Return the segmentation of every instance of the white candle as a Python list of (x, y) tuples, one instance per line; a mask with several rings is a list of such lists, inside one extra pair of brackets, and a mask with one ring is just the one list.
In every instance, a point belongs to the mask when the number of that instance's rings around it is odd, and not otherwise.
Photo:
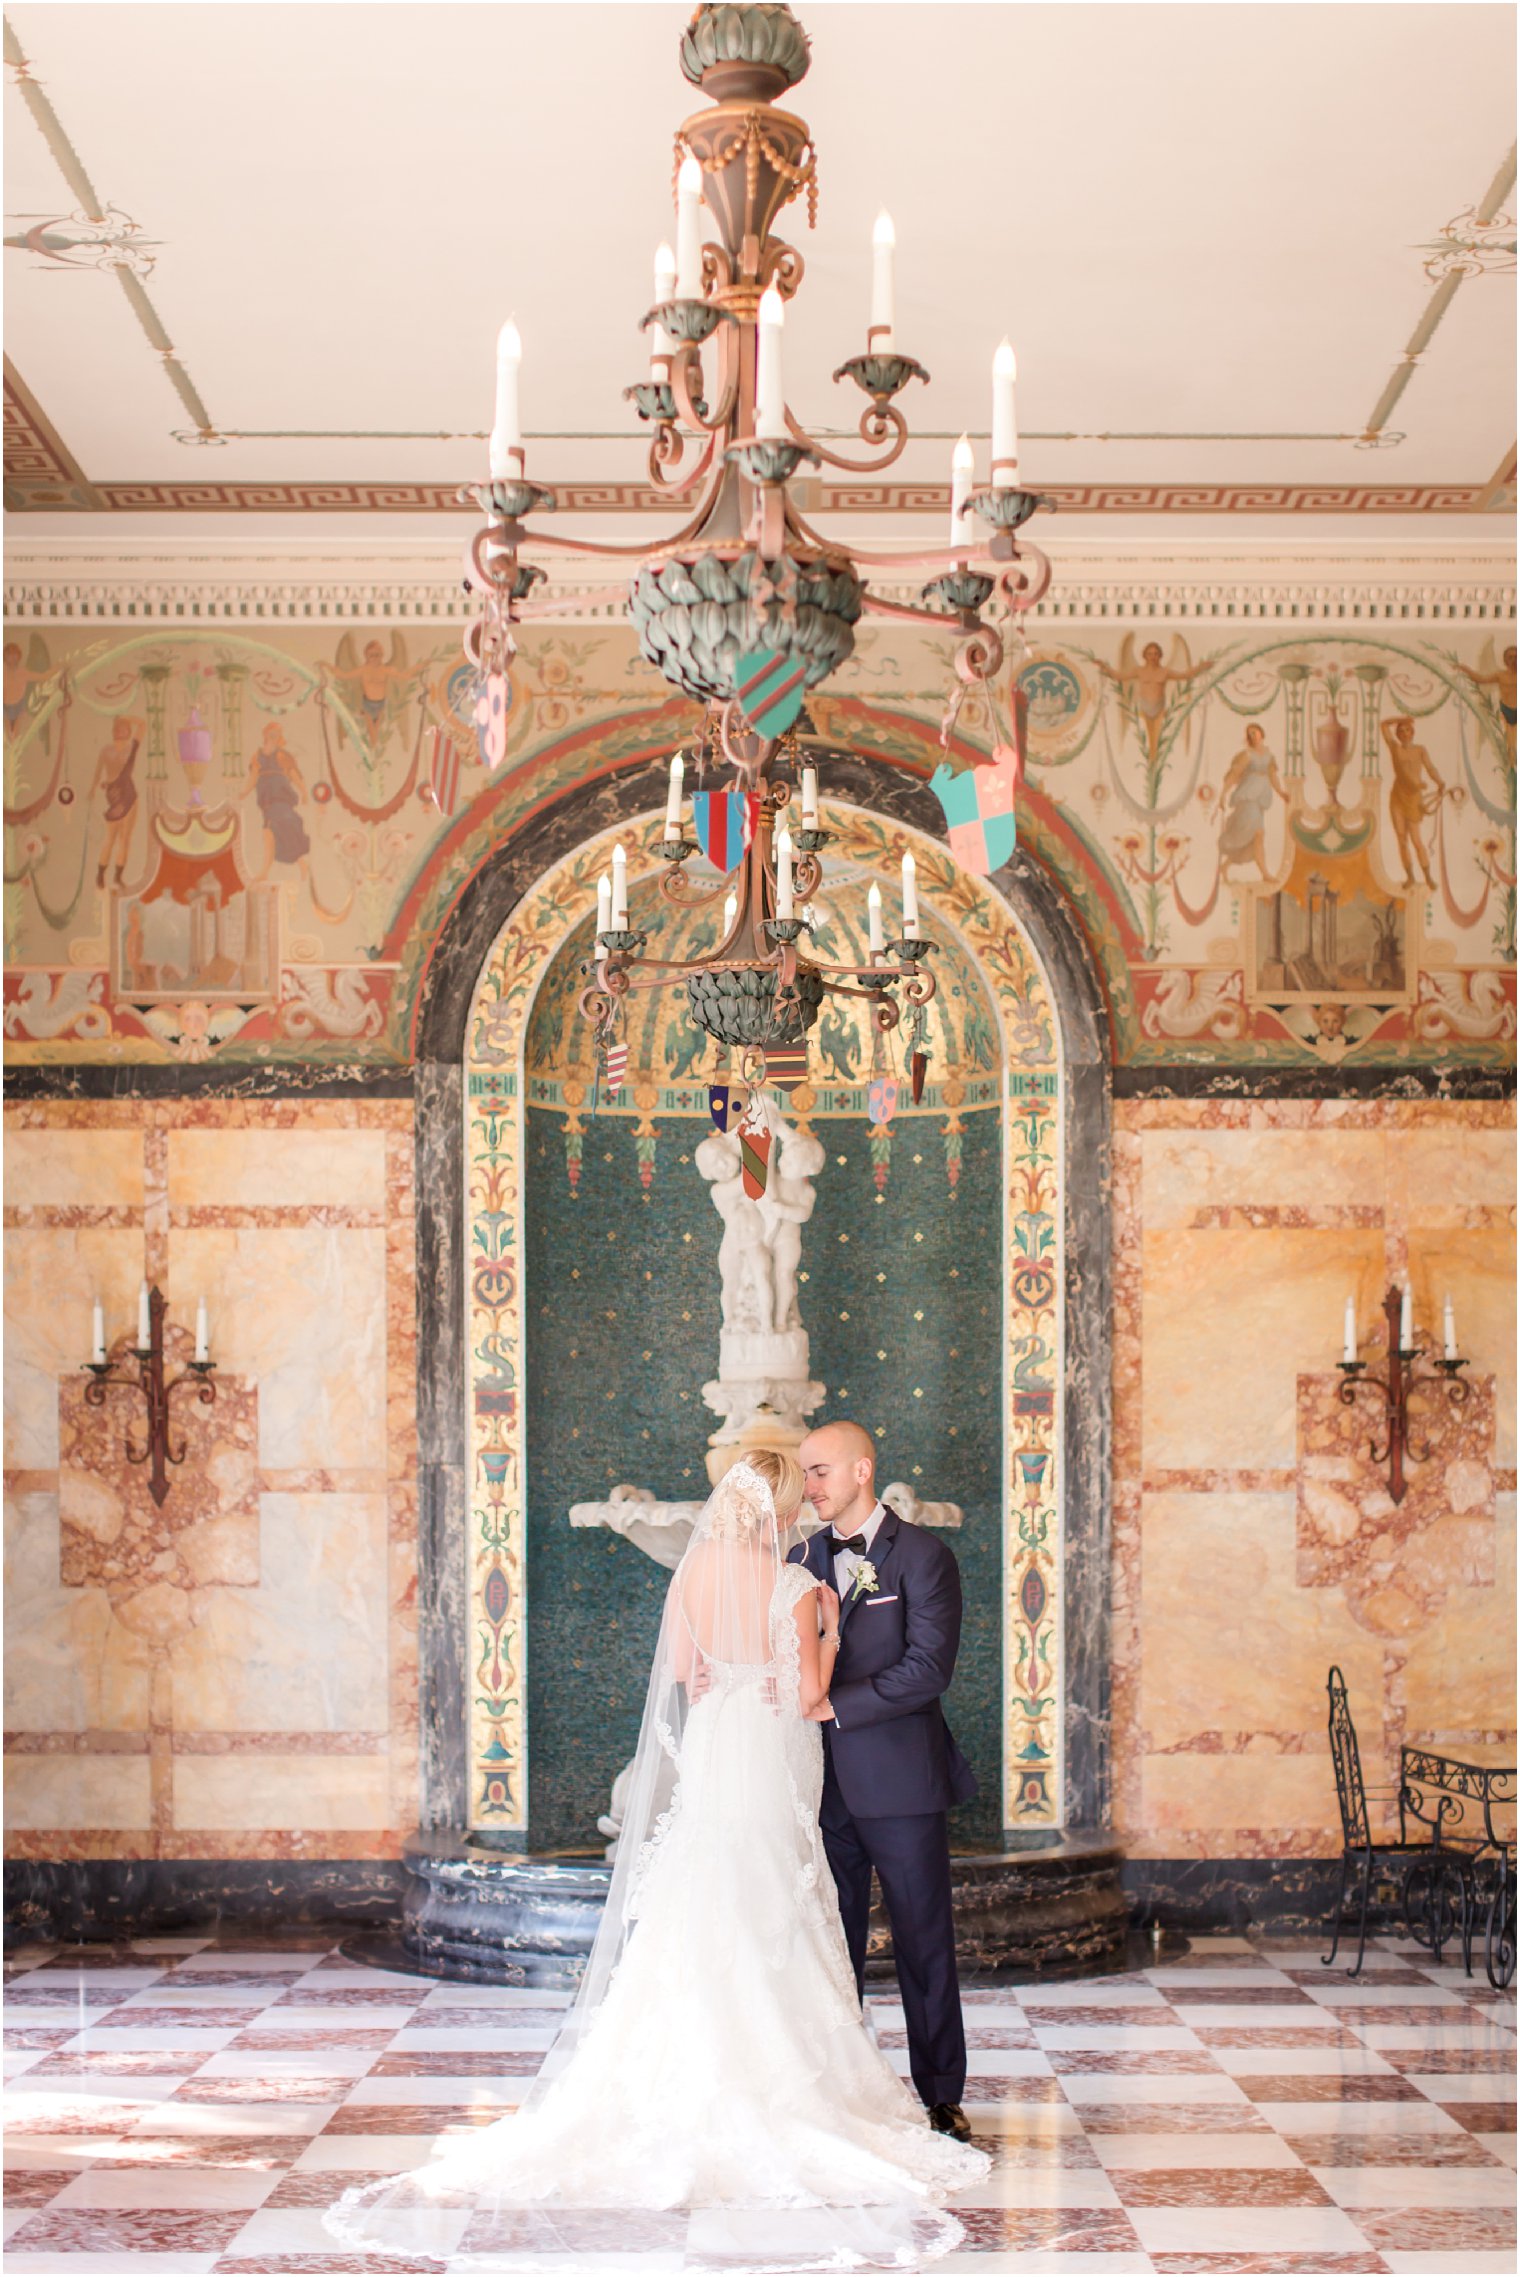
[(803, 827), (808, 830), (816, 830), (818, 826), (818, 786), (817, 771), (815, 767), (805, 766), (802, 771), (802, 809)]
[(1454, 1319), (1454, 1311), (1452, 1299), (1448, 1292), (1444, 1301), (1444, 1357), (1449, 1360), (1454, 1360), (1457, 1356)]
[(882, 950), (884, 946), (884, 937), (882, 913), (882, 899), (879, 886), (873, 881), (868, 892), (869, 946), (872, 953)]
[(614, 845), (612, 860), (611, 921), (613, 930), (627, 930), (628, 921), (626, 853), (622, 843)]
[(92, 1315), (92, 1361), (97, 1364), (103, 1364), (106, 1358), (103, 1305), (98, 1298), (93, 1302)]
[(597, 880), (597, 934), (599, 938), (611, 929), (612, 888), (610, 875), (604, 871)]
[(677, 186), (676, 298), (697, 299), (702, 297), (701, 226), (702, 174), (699, 162), (688, 155), (678, 171)]
[[(674, 252), (667, 242), (662, 242), (656, 250), (654, 261), (654, 305), (664, 305), (676, 296), (676, 261)], [(655, 372), (656, 362), (668, 364), (674, 354), (674, 342), (663, 326), (657, 324), (651, 328), (651, 377), (663, 380), (668, 376), (665, 372)]]
[(1407, 1283), (1403, 1289), (1400, 1317), (1400, 1349), (1407, 1352), (1413, 1349), (1412, 1305), (1412, 1289)]
[(792, 920), (794, 913), (793, 893), (792, 840), (789, 831), (782, 829), (778, 835), (776, 845), (777, 873), (777, 902), (776, 913), (778, 921)]
[(151, 1313), (149, 1288), (145, 1279), (141, 1285), (139, 1298), (137, 1350), (147, 1350), (151, 1344)]
[(903, 855), (901, 867), (902, 875), (903, 933), (904, 939), (916, 939), (920, 937), (920, 922), (916, 886), (916, 862), (914, 856), (909, 852)]
[(678, 841), (681, 836), (681, 814), (684, 774), (684, 759), (678, 754), (671, 759), (669, 774), (669, 785), (665, 815), (664, 835), (665, 841)]
[(201, 1297), (197, 1305), (195, 1351), (194, 1355), (196, 1362), (205, 1362), (209, 1360), (209, 1331), (208, 1310), (205, 1298)]
[(891, 353), (894, 343), (894, 273), (895, 231), (890, 217), (884, 210), (877, 215), (873, 230), (873, 252), (871, 318), (868, 338), (871, 351), (875, 353)]
[(723, 910), (724, 935), (725, 939), (733, 928), (737, 916), (738, 904), (737, 895), (731, 891), (725, 898)]
[(1343, 1359), (1348, 1364), (1355, 1361), (1357, 1354), (1357, 1344), (1355, 1302), (1353, 1297), (1348, 1296), (1345, 1304)]
[(1017, 439), (1014, 396), (1017, 362), (1011, 345), (1006, 338), (1000, 343), (993, 360), (992, 438), (991, 445), (993, 486), (1000, 488), (1017, 488)]
[(963, 433), (952, 452), (950, 531), (950, 546), (953, 551), (965, 553), (972, 545), (972, 534), (961, 512), (970, 495), (974, 477), (975, 456), (967, 435)]
[(489, 470), (492, 481), (520, 479), (524, 464), (520, 420), (519, 389), (522, 343), (515, 321), (509, 318), (498, 334), (495, 419), (489, 443)]
[(758, 438), (784, 439), (786, 431), (781, 356), (784, 309), (781, 297), (774, 287), (770, 287), (760, 297), (758, 325), (755, 419), (754, 432)]

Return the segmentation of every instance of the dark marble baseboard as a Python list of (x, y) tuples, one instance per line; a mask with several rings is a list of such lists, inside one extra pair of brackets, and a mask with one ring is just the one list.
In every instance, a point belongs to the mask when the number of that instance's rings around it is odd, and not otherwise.
[(69, 1099), (102, 1100), (212, 1096), (226, 1100), (297, 1097), (316, 1100), (348, 1098), (411, 1098), (415, 1087), (412, 1065), (332, 1061), (252, 1062), (218, 1059), (199, 1064), (61, 1064), (6, 1066), (4, 1073), (4, 1095), (11, 1101)]
[(1316, 1065), (1243, 1066), (1202, 1061), (1151, 1065), (1118, 1064), (1112, 1073), (1115, 1099), (1144, 1098), (1191, 1100), (1354, 1099), (1358, 1098), (1399, 1099), (1504, 1100), (1516, 1095), (1515, 1065), (1374, 1063), (1335, 1067)]
[(272, 1930), (310, 1925), (352, 1929), (393, 1928), (399, 1924), (407, 1875), (400, 1861), (184, 1860), (34, 1862), (9, 1860), (4, 1868), (6, 1944), (40, 1938), (67, 1942), (106, 1940), (136, 1936)]
[[(1159, 1922), (1164, 1929), (1195, 1935), (1211, 1932), (1326, 1935), (1338, 1886), (1340, 1858), (1289, 1859), (1181, 1860), (1127, 1859), (1121, 1883), (1138, 1926)], [(1375, 1891), (1368, 1926), (1383, 1930), (1401, 1922), (1394, 1885), (1386, 1878)]]

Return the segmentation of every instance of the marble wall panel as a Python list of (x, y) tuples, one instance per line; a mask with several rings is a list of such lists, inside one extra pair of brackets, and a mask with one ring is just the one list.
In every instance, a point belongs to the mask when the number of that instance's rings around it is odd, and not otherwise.
[(147, 1834), (151, 1826), (150, 1764), (146, 1756), (109, 1752), (92, 1755), (64, 1754), (13, 1755), (7, 1763), (5, 1782), (5, 1825), (8, 1832), (123, 1832)]
[(207, 1588), (197, 1602), (195, 1625), (176, 1641), (170, 1660), (175, 1726), (195, 1731), (303, 1731), (384, 1733), (387, 1713), (386, 1513), (383, 1495), (329, 1494), (261, 1496), (259, 1518), (259, 1587), (255, 1590)]
[(1372, 1292), (1382, 1265), (1382, 1235), (1375, 1229), (1234, 1224), (1205, 1228), (1170, 1226), (1144, 1233), (1143, 1414), (1145, 1471), (1290, 1471), (1295, 1459), (1296, 1382), (1307, 1349), (1321, 1351), (1353, 1287)]
[(1337, 1594), (1299, 1588), (1295, 1568), (1295, 1507), (1292, 1492), (1256, 1493), (1147, 1494), (1142, 1505), (1141, 1606), (1145, 1653), (1141, 1685), (1141, 1718), (1152, 1750), (1264, 1744), (1301, 1746), (1307, 1737), (1322, 1754), (1326, 1667), (1338, 1661), (1354, 1695), (1364, 1697), (1381, 1690), (1383, 1644), (1353, 1621)]
[(383, 1211), (385, 1200), (386, 1133), (382, 1130), (285, 1130), (273, 1146), (261, 1131), (195, 1128), (170, 1131), (168, 1142), (169, 1179), (175, 1207), (304, 1209), (331, 1204), (350, 1214), (356, 1210)]
[(93, 1217), (110, 1210), (141, 1211), (144, 1201), (144, 1162), (140, 1136), (133, 1131), (16, 1131), (7, 1134), (4, 1169), (5, 1200), (8, 1206), (76, 1209)]
[[(1514, 1136), (1508, 1104), (1433, 1100), (1188, 1100), (1157, 1097), (1116, 1104), (1115, 1254), (1114, 1727), (1116, 1822), (1137, 1857), (1260, 1857), (1333, 1853), (1339, 1842), (1325, 1732), (1325, 1676), (1332, 1660), (1346, 1673), (1369, 1787), (1394, 1788), (1403, 1744), (1429, 1745), (1475, 1761), (1514, 1761)], [(1428, 1341), (1449, 1291), (1474, 1392), (1464, 1408), (1435, 1414), (1430, 1461), (1412, 1466), (1407, 1497), (1396, 1507), (1367, 1452), (1377, 1412), (1341, 1408), (1337, 1370), (1345, 1297), (1355, 1295), (1361, 1355), (1377, 1367), (1384, 1288), (1409, 1280), (1418, 1339)]]
[(387, 1826), (390, 1800), (386, 1761), (378, 1755), (231, 1752), (220, 1755), (177, 1755), (172, 1766), (175, 1825), (211, 1832), (334, 1832), (382, 1830)]
[(1338, 1846), (1335, 1794), (1327, 1753), (1274, 1753), (1261, 1746), (1241, 1753), (1185, 1752), (1147, 1755), (1142, 1773), (1142, 1793), (1148, 1833), (1156, 1838), (1153, 1855), (1213, 1857), (1323, 1854)]
[[(12, 1854), (29, 1858), (393, 1858), (416, 1819), (415, 1310), (410, 1102), (202, 1097), (8, 1103), (6, 1717)], [(144, 1271), (167, 1295), (169, 1373), (183, 1362), (196, 1297), (210, 1305), (217, 1401), (175, 1408), (188, 1448), (160, 1509), (123, 1451), (138, 1414), (125, 1387), (100, 1412), (82, 1404), (80, 1370), (94, 1294), (106, 1304), (108, 1339), (124, 1347)], [(93, 1209), (76, 1198), (92, 1188), (116, 1199)]]
[(50, 1469), (59, 1463), (58, 1381), (75, 1375), (89, 1355), (91, 1306), (98, 1296), (105, 1310), (108, 1339), (135, 1322), (139, 1288), (144, 1274), (143, 1232), (73, 1223), (60, 1227), (15, 1224), (12, 1213), (28, 1204), (8, 1204), (5, 1238), (5, 1461), (10, 1469)]
[(227, 1366), (259, 1382), (259, 1459), (275, 1470), (377, 1471), (385, 1424), (385, 1244), (382, 1230), (319, 1223), (294, 1227), (195, 1226), (175, 1235), (176, 1285), (187, 1307), (203, 1289), (214, 1294), (217, 1344)]
[(16, 1491), (7, 1494), (5, 1506), (5, 1584), (7, 1639), (4, 1657), (4, 1726), (12, 1733), (143, 1730), (148, 1722), (152, 1656), (146, 1642), (117, 1617), (104, 1587), (62, 1587), (59, 1497), (56, 1491)]

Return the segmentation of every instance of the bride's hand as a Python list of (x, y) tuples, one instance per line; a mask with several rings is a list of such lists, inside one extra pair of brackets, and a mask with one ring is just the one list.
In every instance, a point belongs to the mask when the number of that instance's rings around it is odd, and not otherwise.
[(807, 1720), (825, 1723), (835, 1719), (830, 1700), (826, 1696), (808, 1711)]
[(825, 1634), (838, 1630), (840, 1616), (840, 1600), (838, 1594), (829, 1584), (820, 1582), (817, 1592), (819, 1603), (822, 1629)]

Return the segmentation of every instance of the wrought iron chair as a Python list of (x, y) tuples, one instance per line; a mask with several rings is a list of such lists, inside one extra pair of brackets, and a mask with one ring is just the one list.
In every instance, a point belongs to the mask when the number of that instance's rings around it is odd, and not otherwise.
[(1491, 1842), (1486, 1803), (1488, 1776), (1482, 1769), (1454, 1762), (1431, 1751), (1406, 1745), (1401, 1751), (1399, 1805), (1401, 1837), (1406, 1836), (1410, 1820), (1431, 1830), (1427, 1854), (1411, 1862), (1404, 1879), (1403, 1912), (1410, 1935), (1441, 1963), (1447, 1942), (1460, 1937), (1464, 1969), (1470, 1974), (1478, 1901), (1478, 1858)]
[[(1511, 1770), (1496, 1773), (1484, 1798), (1485, 1823), (1492, 1852), (1491, 1870), (1493, 1878), (1486, 1920), (1485, 1963), (1489, 1983), (1497, 1990), (1506, 1990), (1514, 1980), (1516, 1965), (1516, 1830), (1513, 1816), (1515, 1804), (1515, 1772)], [(1509, 1817), (1508, 1827), (1496, 1827), (1493, 1815), (1494, 1805), (1506, 1806)]]
[(1405, 1867), (1429, 1852), (1428, 1843), (1373, 1842), (1358, 1743), (1343, 1674), (1338, 1666), (1331, 1665), (1327, 1682), (1329, 1701), (1328, 1730), (1343, 1840), (1340, 1876), (1332, 1923), (1332, 1945), (1322, 1964), (1333, 1965), (1338, 1951), (1349, 1881), (1354, 1869), (1359, 1873), (1358, 1952), (1347, 1974), (1355, 1978), (1362, 1969), (1375, 1867), (1385, 1862), (1404, 1861)]

